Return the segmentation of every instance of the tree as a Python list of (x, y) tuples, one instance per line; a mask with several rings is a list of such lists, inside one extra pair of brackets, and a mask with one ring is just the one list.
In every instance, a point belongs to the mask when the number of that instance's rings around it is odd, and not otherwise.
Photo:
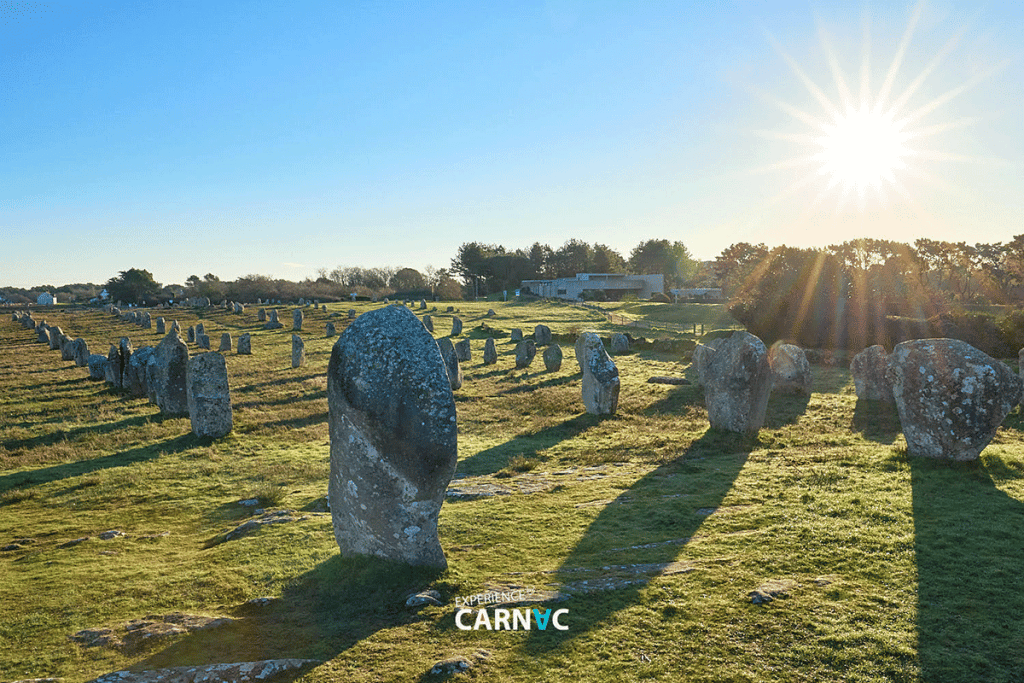
[(553, 251), (548, 245), (535, 242), (530, 248), (528, 252), (528, 257), (533, 265), (534, 270), (539, 278), (550, 278), (554, 277), (550, 264), (553, 256)]
[(412, 268), (403, 268), (395, 272), (390, 281), (390, 286), (397, 292), (419, 292), (427, 289), (427, 282), (423, 275), (418, 271)]
[(561, 247), (554, 252), (550, 259), (550, 263), (553, 277), (558, 278), (572, 278), (578, 273), (586, 273), (591, 264), (592, 258), (592, 249), (587, 243), (577, 239), (570, 239)]
[(125, 271), (120, 271), (119, 275), (107, 281), (105, 287), (113, 300), (119, 300), (140, 305), (157, 296), (161, 289), (161, 285), (154, 280), (152, 274), (146, 270), (133, 268)]
[(439, 300), (458, 300), (462, 298), (462, 288), (456, 279), (451, 276), (448, 271), (441, 268), (438, 272), (438, 281), (436, 286), (435, 295)]
[(484, 266), (488, 258), (505, 253), (504, 247), (499, 245), (489, 245), (476, 242), (462, 243), (459, 248), (456, 257), (452, 258), (450, 272), (462, 278), (474, 297), (487, 291), (480, 292), (480, 284), (485, 277)]
[(683, 243), (678, 241), (672, 242), (663, 239), (657, 240), (652, 239), (642, 242), (635, 247), (630, 254), (629, 263), (630, 270), (636, 274), (664, 274), (667, 285), (673, 285), (680, 286), (687, 282), (696, 272), (697, 266), (690, 253)]
[(622, 255), (613, 249), (605, 245), (595, 243), (592, 250), (592, 255), (591, 264), (587, 272), (600, 273), (624, 273), (626, 270), (626, 262)]

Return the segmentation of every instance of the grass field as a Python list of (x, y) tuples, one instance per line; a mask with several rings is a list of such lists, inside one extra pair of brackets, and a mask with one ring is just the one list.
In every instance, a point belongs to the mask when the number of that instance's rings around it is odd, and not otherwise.
[[(290, 368), (290, 307), (280, 307), (285, 330), (263, 331), (251, 305), (241, 316), (222, 310), (170, 312), (184, 328), (202, 319), (215, 345), (221, 332), (253, 332), (253, 356), (226, 354), (234, 409), (234, 433), (216, 441), (191, 436), (188, 418), (162, 418), (154, 406), (97, 384), (5, 314), (0, 323), (0, 547), (31, 538), (0, 557), (0, 680), (55, 676), (77, 683), (111, 671), (288, 657), (319, 660), (296, 681), (429, 681), (432, 663), (461, 655), (475, 663), (456, 679), (498, 681), (1024, 681), (1024, 423), (1015, 410), (976, 464), (926, 462), (907, 458), (894, 411), (857, 400), (847, 370), (817, 366), (811, 399), (772, 397), (765, 427), (755, 439), (710, 431), (699, 388), (647, 384), (650, 375), (687, 375), (690, 369), (679, 357), (644, 351), (617, 356), (622, 386), (617, 416), (586, 415), (580, 399), (580, 376), (569, 344), (561, 371), (545, 373), (539, 354), (529, 371), (515, 371), (509, 337), (498, 338), (499, 365), (482, 366), (483, 322), (503, 330), (549, 324), (556, 334), (612, 329), (598, 313), (558, 304), (457, 303), (474, 351), (456, 400), (460, 430), (458, 471), (440, 518), (440, 535), (450, 566), (444, 573), (410, 569), (367, 558), (340, 558), (325, 505), (329, 459), (325, 370), (333, 340), (322, 335), (327, 316), (343, 327), (348, 304), (305, 314), (306, 366)], [(455, 597), (515, 586), (560, 593), (569, 631), (461, 631), (454, 625)], [(82, 647), (68, 635), (177, 611), (237, 619), (228, 626), (162, 639), (134, 648)], [(127, 335), (136, 347), (158, 342), (158, 335), (97, 311), (68, 309), (35, 313), (104, 354), (110, 342)], [(294, 522), (267, 525), (236, 541), (223, 535), (258, 514), (240, 501), (254, 498), (266, 510), (293, 510)], [(408, 594), (431, 587), (441, 593), (443, 606), (405, 607)], [(450, 314), (432, 312), (438, 337), (450, 331)], [(755, 605), (748, 594), (762, 587), (778, 597)], [(697, 321), (723, 320), (720, 310), (698, 309)], [(102, 541), (98, 534), (115, 528), (128, 536)], [(263, 596), (278, 598), (263, 608), (245, 602)]]

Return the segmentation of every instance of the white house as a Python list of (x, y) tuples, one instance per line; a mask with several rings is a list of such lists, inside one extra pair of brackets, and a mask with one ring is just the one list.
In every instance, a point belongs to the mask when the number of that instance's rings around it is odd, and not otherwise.
[(649, 299), (654, 293), (664, 293), (664, 274), (636, 275), (601, 273), (578, 273), (575, 278), (560, 278), (552, 280), (524, 280), (521, 286), (523, 290), (537, 296), (573, 300), (579, 299), (582, 292), (600, 290), (614, 298), (631, 291), (640, 299)]
[(37, 297), (37, 305), (55, 305), (58, 303), (56, 297), (48, 292), (44, 292)]

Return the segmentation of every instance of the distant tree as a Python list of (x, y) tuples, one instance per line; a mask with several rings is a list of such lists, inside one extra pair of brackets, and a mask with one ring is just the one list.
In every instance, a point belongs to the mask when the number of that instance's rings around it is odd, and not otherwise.
[(539, 278), (549, 278), (554, 277), (551, 267), (551, 263), (553, 255), (553, 251), (548, 245), (535, 242), (528, 251), (528, 257), (533, 265), (534, 270)]
[(418, 271), (412, 268), (402, 268), (395, 272), (390, 281), (390, 287), (397, 292), (416, 292), (428, 289), (426, 278)]
[(537, 275), (533, 261), (523, 254), (510, 254), (506, 253), (493, 256), (486, 260), (482, 268), (486, 281), (486, 288), (489, 293), (518, 288), (521, 282), (526, 279), (535, 279)]
[(632, 250), (629, 260), (629, 267), (632, 272), (638, 274), (664, 274), (667, 286), (682, 286), (696, 273), (697, 265), (689, 251), (682, 242), (677, 241), (673, 242), (663, 239), (658, 240), (652, 239), (640, 243)]
[(595, 243), (592, 249), (591, 263), (588, 269), (589, 272), (600, 273), (624, 273), (627, 269), (627, 265), (625, 259), (615, 250), (605, 245)]
[(161, 290), (161, 285), (154, 280), (152, 274), (146, 270), (133, 268), (126, 271), (120, 271), (119, 275), (107, 281), (105, 287), (110, 294), (112, 299), (141, 305), (148, 300), (154, 300)]
[(592, 249), (589, 244), (577, 239), (570, 239), (553, 253), (549, 261), (553, 277), (560, 278), (573, 277), (578, 273), (587, 273), (592, 261)]
[(485, 264), (488, 259), (499, 254), (505, 253), (504, 247), (500, 245), (491, 245), (474, 242), (461, 244), (451, 263), (450, 273), (463, 279), (470, 291), (472, 297), (487, 293), (485, 289), (481, 292), (481, 285), (485, 277)]
[(438, 272), (438, 280), (435, 289), (435, 295), (438, 299), (448, 301), (462, 299), (462, 287), (456, 279), (452, 277), (446, 269), (440, 269)]

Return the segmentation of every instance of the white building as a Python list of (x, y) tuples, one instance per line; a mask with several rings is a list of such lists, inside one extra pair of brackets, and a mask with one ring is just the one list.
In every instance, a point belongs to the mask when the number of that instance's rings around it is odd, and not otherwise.
[(55, 296), (47, 292), (44, 292), (37, 297), (37, 305), (57, 305), (57, 300)]
[(664, 293), (664, 274), (636, 275), (601, 273), (579, 273), (573, 278), (560, 278), (552, 280), (524, 280), (521, 285), (523, 292), (542, 297), (577, 300), (584, 291), (603, 291), (611, 298), (618, 298), (625, 293), (633, 293), (640, 299), (649, 299), (654, 293)]

